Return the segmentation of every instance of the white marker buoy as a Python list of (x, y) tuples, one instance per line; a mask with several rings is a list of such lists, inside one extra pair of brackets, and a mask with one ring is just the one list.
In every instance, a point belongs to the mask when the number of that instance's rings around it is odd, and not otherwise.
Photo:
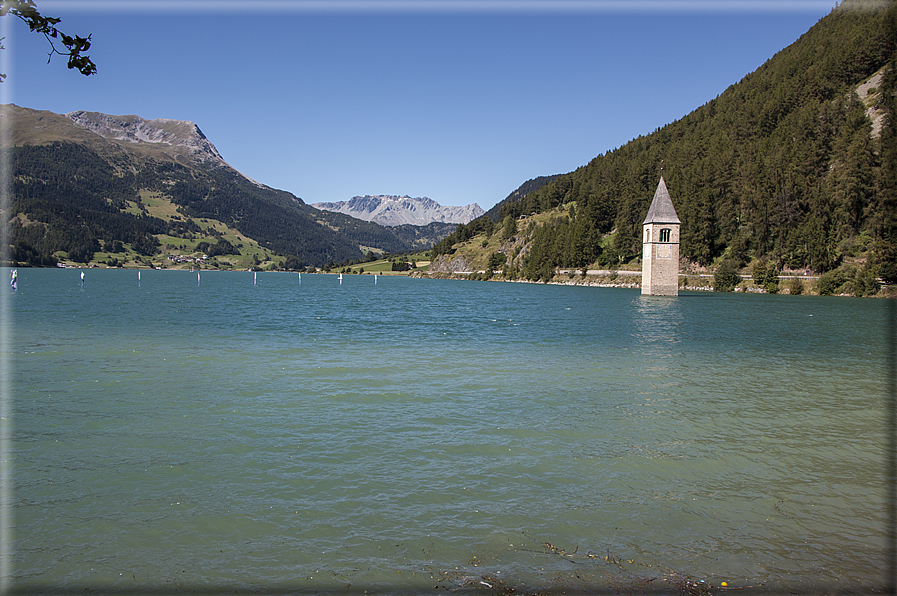
[(84, 282), (84, 278), (85, 276), (83, 271), (81, 271), (80, 274), (81, 283), (81, 287), (83, 288)]
[(141, 273), (138, 269), (138, 287), (140, 287)]
[(197, 272), (197, 286), (201, 285), (200, 284), (200, 274), (198, 270)]
[(253, 285), (256, 285), (257, 281), (257, 272), (254, 272)]

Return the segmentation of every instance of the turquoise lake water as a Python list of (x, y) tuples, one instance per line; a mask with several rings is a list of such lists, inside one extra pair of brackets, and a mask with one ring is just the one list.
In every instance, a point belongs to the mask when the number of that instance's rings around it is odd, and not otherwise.
[(5, 285), (13, 430), (13, 564), (7, 581), (20, 593), (215, 591), (488, 593), (503, 587), (534, 591), (676, 590), (687, 581), (788, 593), (882, 589), (885, 579), (889, 301), (868, 299), (686, 292), (678, 298), (642, 297), (638, 290), (430, 280), (393, 277), (311, 275), (225, 272), (153, 271), (136, 271), (86, 270), (83, 288), (77, 270), (18, 269), (18, 292)]

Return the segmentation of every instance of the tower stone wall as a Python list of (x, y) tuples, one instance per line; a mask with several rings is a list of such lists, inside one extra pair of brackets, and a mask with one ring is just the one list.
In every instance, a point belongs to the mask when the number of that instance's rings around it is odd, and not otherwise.
[(643, 226), (642, 287), (642, 295), (678, 296), (679, 249), (680, 245), (680, 221), (676, 213), (662, 176)]

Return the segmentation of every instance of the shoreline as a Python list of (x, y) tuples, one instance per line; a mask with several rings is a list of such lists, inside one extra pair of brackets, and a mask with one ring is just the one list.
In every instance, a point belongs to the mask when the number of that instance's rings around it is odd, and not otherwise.
[[(420, 279), (445, 279), (459, 281), (479, 281), (607, 288), (641, 289), (640, 271), (624, 270), (588, 270), (585, 275), (564, 270), (557, 273), (548, 281), (519, 278), (511, 279), (503, 277), (499, 271), (490, 276), (484, 271), (457, 271), (451, 272), (414, 270), (381, 272), (344, 273), (348, 276), (359, 276), (406, 277)], [(50, 267), (4, 266), (5, 269), (28, 268), (45, 269), (114, 269), (124, 271), (170, 271), (247, 273), (252, 272), (319, 275), (341, 275), (336, 271), (318, 271), (314, 272), (282, 270), (197, 268), (179, 267), (106, 267), (90, 264)], [(685, 285), (679, 285), (679, 291), (716, 292), (712, 284), (714, 275), (703, 273), (679, 273), (680, 282), (685, 279)], [(779, 282), (788, 282), (795, 279), (803, 281), (803, 290), (796, 295), (783, 283), (777, 294), (790, 295), (820, 296), (816, 285), (820, 276), (780, 275)], [(753, 283), (750, 275), (740, 275), (742, 281), (733, 289), (731, 293), (770, 294), (768, 290)], [(878, 292), (870, 296), (856, 296), (848, 293), (830, 294), (831, 296), (897, 299), (897, 285), (882, 284)], [(693, 280), (706, 283), (698, 285), (689, 282)]]
[[(641, 279), (632, 282), (631, 278), (642, 275), (640, 271), (617, 271), (615, 275), (609, 271), (596, 275), (590, 269), (586, 275), (575, 275), (570, 278), (568, 272), (556, 274), (550, 281), (537, 281), (520, 278), (516, 279), (504, 278), (498, 273), (488, 278), (486, 272), (411, 272), (410, 277), (425, 279), (446, 279), (462, 281), (483, 281), (513, 283), (524, 283), (563, 286), (575, 286), (609, 288), (641, 289)], [(686, 279), (686, 285), (680, 285), (679, 291), (687, 291), (716, 292), (712, 286), (713, 274), (687, 274), (679, 273), (680, 280)], [(804, 289), (797, 295), (808, 296), (819, 296), (816, 284), (820, 276), (805, 276), (785, 275), (778, 278), (784, 283), (797, 278), (804, 283)], [(769, 294), (768, 290), (751, 283), (752, 277), (741, 275), (742, 281), (731, 293)], [(897, 298), (897, 285), (882, 285), (881, 289), (874, 296), (863, 296), (867, 298)], [(792, 295), (790, 289), (783, 283), (783, 287), (776, 293), (786, 295)], [(707, 284), (696, 285), (687, 283), (693, 278), (701, 281), (708, 280)], [(831, 294), (838, 297), (857, 297), (850, 294)]]

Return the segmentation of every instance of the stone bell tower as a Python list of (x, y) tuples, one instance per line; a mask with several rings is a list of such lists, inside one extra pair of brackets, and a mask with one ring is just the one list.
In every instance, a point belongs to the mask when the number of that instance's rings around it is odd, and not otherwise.
[(680, 223), (662, 175), (647, 215), (643, 223), (642, 294), (649, 295), (678, 296), (678, 283), (680, 228)]

